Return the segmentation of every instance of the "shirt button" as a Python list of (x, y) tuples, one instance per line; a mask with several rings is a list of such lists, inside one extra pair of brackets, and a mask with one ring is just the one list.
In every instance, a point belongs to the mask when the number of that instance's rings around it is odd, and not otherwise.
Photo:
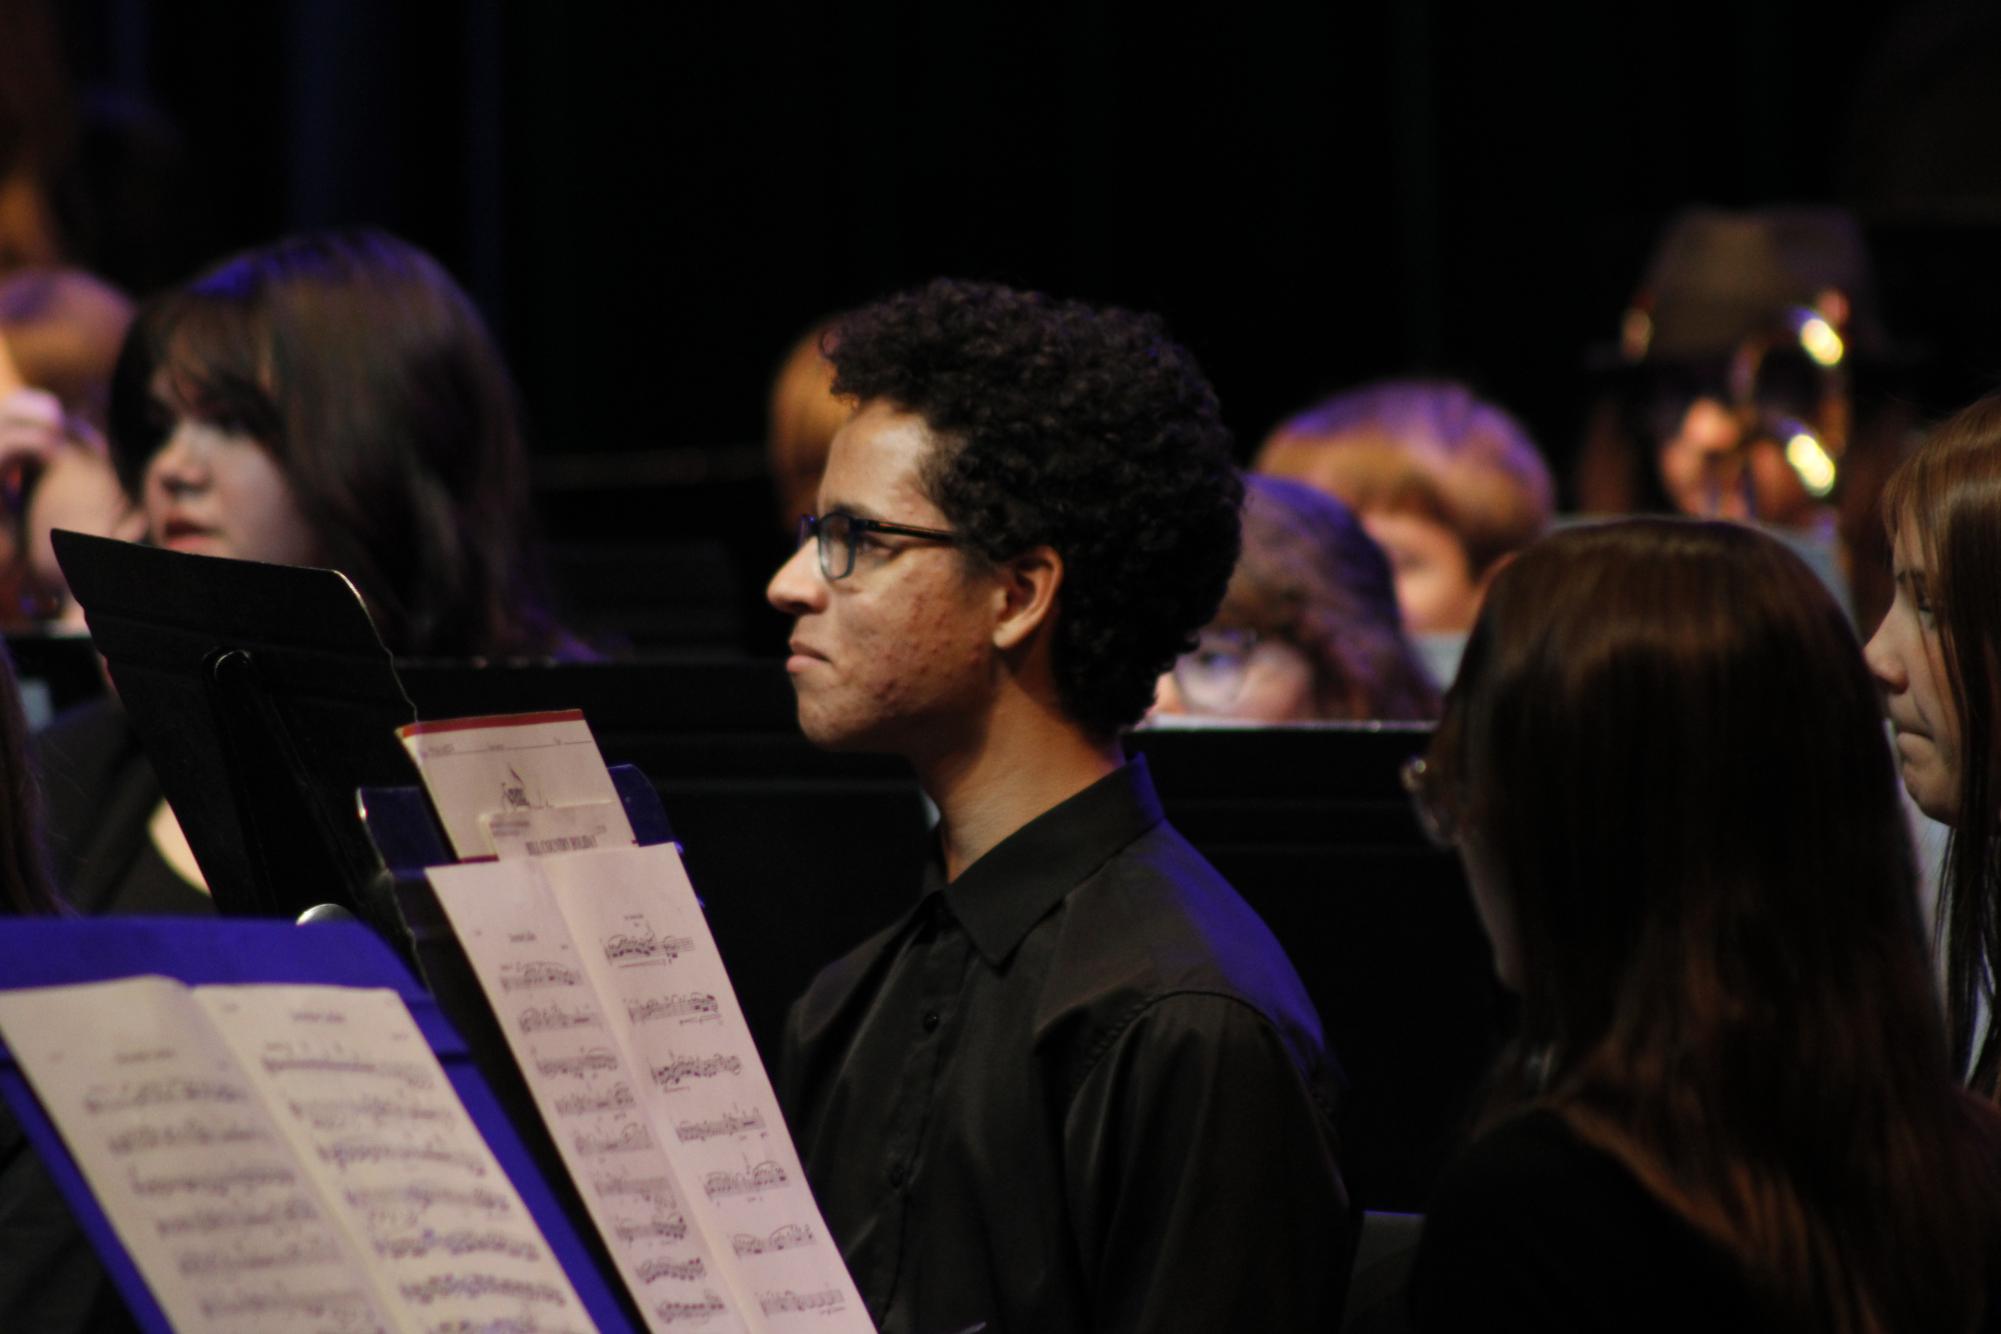
[(907, 1179), (907, 1167), (901, 1162), (893, 1162), (889, 1167), (887, 1173), (888, 1181), (892, 1188), (901, 1188)]
[(922, 1018), (922, 1027), (926, 1033), (934, 1032), (939, 1026), (941, 1022), (941, 1016), (938, 1011), (933, 1010), (925, 1013)]

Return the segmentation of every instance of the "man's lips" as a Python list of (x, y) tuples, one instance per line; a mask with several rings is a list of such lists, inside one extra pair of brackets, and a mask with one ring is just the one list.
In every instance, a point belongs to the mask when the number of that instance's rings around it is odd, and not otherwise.
[(806, 644), (794, 640), (789, 642), (788, 647), (790, 654), (787, 665), (789, 671), (797, 671), (812, 663), (827, 661), (825, 655)]

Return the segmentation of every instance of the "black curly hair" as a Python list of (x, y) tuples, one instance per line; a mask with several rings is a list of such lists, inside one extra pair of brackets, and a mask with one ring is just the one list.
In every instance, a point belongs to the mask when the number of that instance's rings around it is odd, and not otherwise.
[(825, 340), (838, 394), (888, 402), (922, 417), (941, 439), (920, 480), (977, 560), (1000, 561), (1046, 543), (1065, 561), (1053, 660), (1064, 707), (1076, 722), (1097, 736), (1111, 736), (1146, 713), (1158, 678), (1216, 612), (1239, 552), (1242, 487), (1214, 392), (1188, 352), (1172, 341), (1158, 317), (1064, 301), (990, 284), (940, 279), (851, 313), (838, 322)]

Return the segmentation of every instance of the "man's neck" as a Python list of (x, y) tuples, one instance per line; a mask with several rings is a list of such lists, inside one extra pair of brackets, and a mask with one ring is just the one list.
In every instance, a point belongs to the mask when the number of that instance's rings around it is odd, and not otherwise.
[(1032, 820), (1119, 768), (1125, 760), (1120, 742), (1094, 740), (1062, 713), (1018, 696), (988, 719), (977, 745), (917, 762), (921, 784), (941, 813), (939, 836), (947, 881), (953, 880), (994, 846)]

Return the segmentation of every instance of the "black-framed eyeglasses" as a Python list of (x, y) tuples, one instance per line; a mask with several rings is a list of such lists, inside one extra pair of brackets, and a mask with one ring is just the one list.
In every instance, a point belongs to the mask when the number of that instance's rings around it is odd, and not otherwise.
[(891, 535), (955, 544), (961, 539), (952, 531), (899, 524), (855, 516), (839, 510), (823, 515), (801, 515), (797, 543), (802, 546), (810, 538), (817, 539), (818, 562), (823, 576), (831, 582), (847, 578), (853, 571), (859, 546), (869, 533)]
[(1436, 846), (1442, 849), (1451, 849), (1457, 846), (1459, 839), (1458, 820), (1451, 804), (1445, 797), (1437, 770), (1429, 766), (1424, 756), (1414, 755), (1404, 761), (1399, 770), (1400, 783), (1411, 800), (1414, 814), (1423, 833)]

